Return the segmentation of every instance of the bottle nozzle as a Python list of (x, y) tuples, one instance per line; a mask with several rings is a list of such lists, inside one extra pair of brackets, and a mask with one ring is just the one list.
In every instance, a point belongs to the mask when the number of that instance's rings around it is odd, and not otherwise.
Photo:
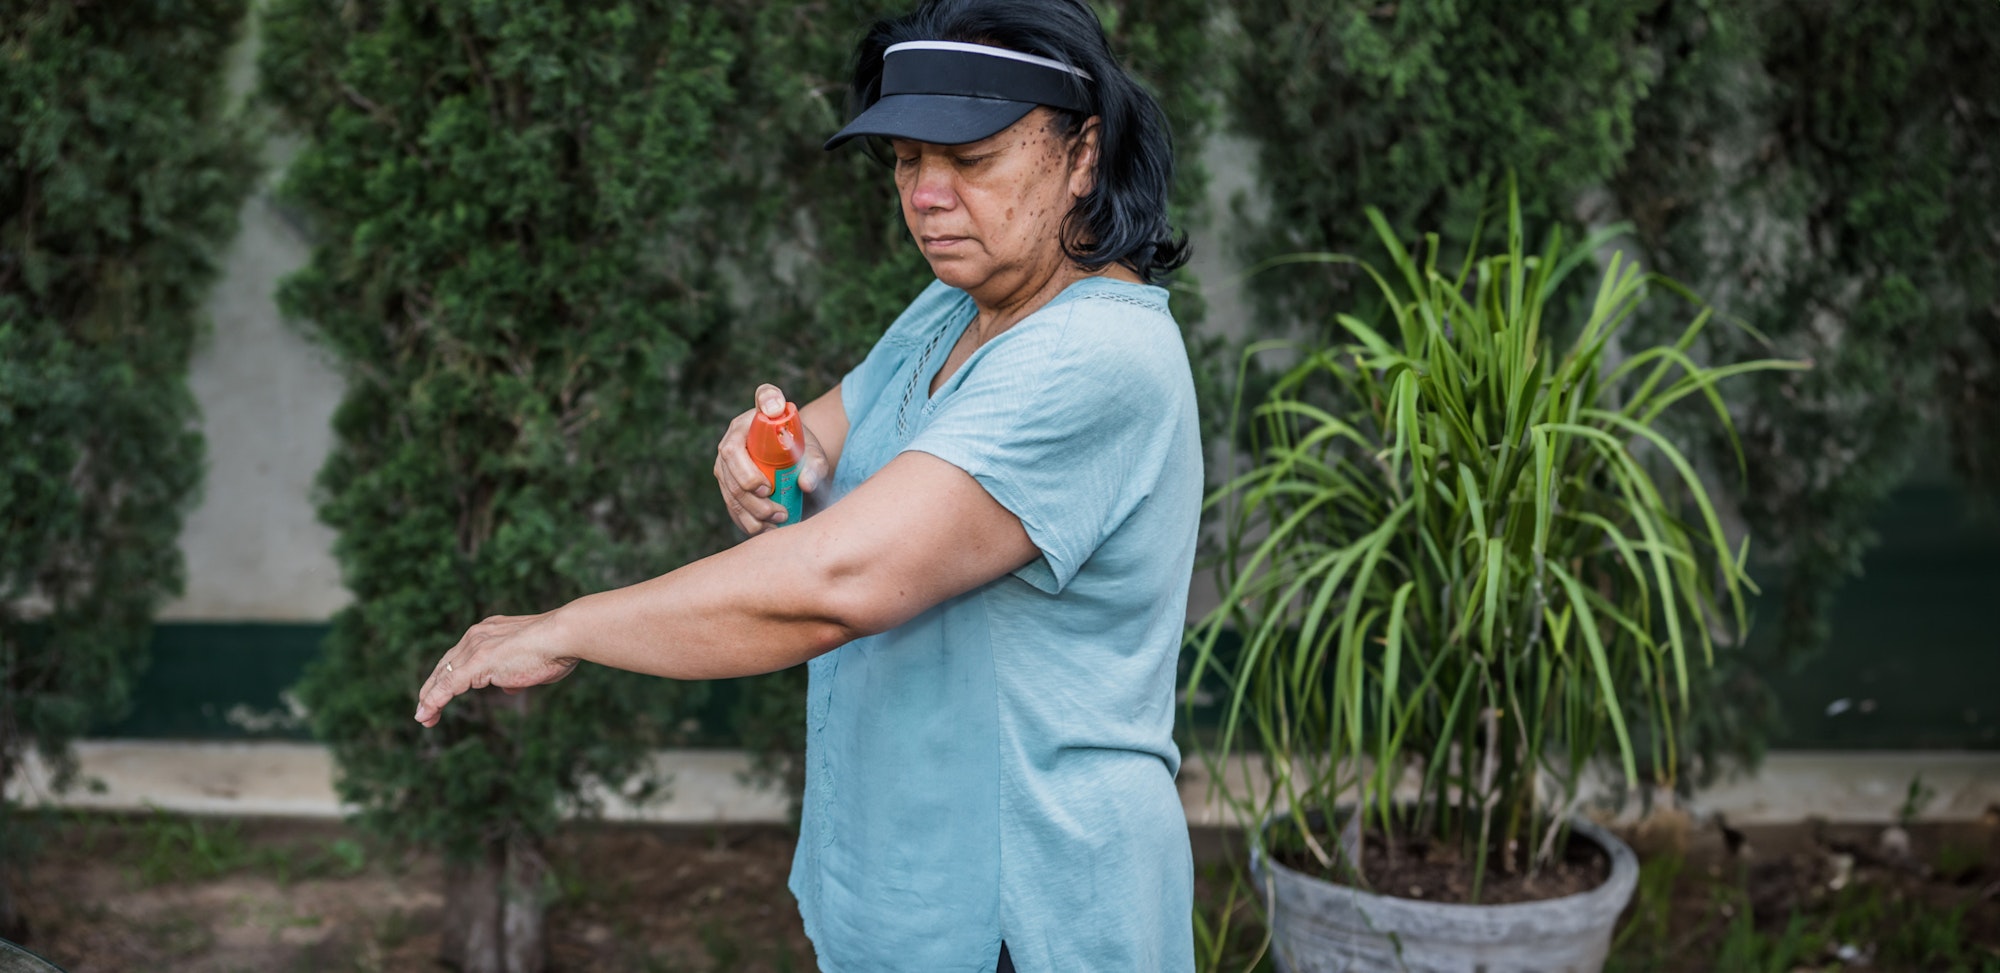
[(746, 438), (746, 446), (753, 459), (765, 467), (780, 468), (792, 466), (803, 457), (803, 432), (801, 420), (794, 404), (788, 401), (780, 415), (773, 417), (766, 414), (761, 408), (754, 411), (751, 425)]

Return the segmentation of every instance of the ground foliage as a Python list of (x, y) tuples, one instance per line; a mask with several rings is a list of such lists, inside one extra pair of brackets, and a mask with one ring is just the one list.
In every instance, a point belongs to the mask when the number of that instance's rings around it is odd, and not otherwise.
[[(584, 593), (658, 574), (732, 542), (704, 458), (757, 383), (775, 381), (803, 402), (833, 385), (929, 278), (902, 225), (889, 172), (860, 152), (823, 153), (819, 145), (844, 119), (849, 54), (864, 25), (892, 8), (866, 3), (533, 3), (276, 0), (268, 10), (262, 67), (266, 95), (305, 142), (283, 189), (316, 240), (310, 265), (283, 285), (281, 304), (337, 358), (349, 388), (335, 418), (337, 446), (320, 474), (321, 516), (339, 532), (336, 553), (356, 602), (342, 612), (301, 693), (342, 765), (341, 789), (370, 831), (473, 859), (500, 844), (543, 837), (592, 781), (644, 788), (640, 756), (675, 739), (702, 704), (705, 688), (586, 667), (559, 687), (511, 699), (465, 698), (430, 732), (410, 720), (414, 689), (464, 628), (486, 614), (540, 612)], [(1166, 0), (1106, 8), (1137, 69), (1174, 62), (1199, 33), (1194, 2)], [(770, 753), (797, 750), (802, 732), (801, 673), (791, 671), (738, 686), (740, 733)], [(1199, 121), (1205, 102), (1169, 94), (1169, 105)]]
[[(200, 306), (258, 167), (250, 131), (225, 94), (226, 59), (246, 9), (245, 0), (190, 0), (104, 4), (14, 0), (0, 4), (0, 333), (0, 780), (32, 744), (61, 770), (70, 770), (67, 744), (93, 723), (117, 717), (140, 667), (155, 610), (182, 589), (183, 563), (175, 540), (202, 477), (203, 445), (187, 380), (190, 357), (207, 323)], [(12, 842), (21, 831), (0, 826), (0, 842)]]

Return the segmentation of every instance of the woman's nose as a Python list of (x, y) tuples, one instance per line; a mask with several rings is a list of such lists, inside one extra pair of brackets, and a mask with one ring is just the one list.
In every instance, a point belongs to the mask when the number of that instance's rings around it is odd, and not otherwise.
[(919, 210), (950, 209), (955, 203), (956, 197), (951, 168), (941, 160), (920, 159), (917, 163), (917, 171), (913, 180), (910, 199), (912, 207)]

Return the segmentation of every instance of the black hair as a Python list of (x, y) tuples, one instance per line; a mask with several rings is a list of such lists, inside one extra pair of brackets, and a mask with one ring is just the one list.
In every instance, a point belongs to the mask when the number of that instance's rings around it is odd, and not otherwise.
[(1174, 164), (1171, 132), (1158, 101), (1125, 71), (1112, 52), (1096, 14), (1081, 0), (927, 0), (911, 13), (875, 22), (857, 47), (850, 99), (851, 115), (859, 114), (879, 98), (885, 50), (895, 44), (922, 39), (984, 44), (1047, 58), (1084, 71), (1092, 80), (1075, 79), (1085, 89), (1088, 112), (1055, 110), (1059, 134), (1073, 137), (1093, 114), (1101, 119), (1093, 189), (1073, 205), (1063, 224), (1064, 253), (1080, 267), (1094, 271), (1116, 263), (1128, 267), (1149, 284), (1186, 264), (1190, 251), (1184, 234), (1175, 234), (1166, 217)]

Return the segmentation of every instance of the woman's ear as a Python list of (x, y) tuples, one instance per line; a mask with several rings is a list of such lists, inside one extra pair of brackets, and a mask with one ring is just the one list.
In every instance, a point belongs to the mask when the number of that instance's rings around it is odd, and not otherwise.
[(1068, 190), (1073, 198), (1081, 199), (1094, 189), (1096, 168), (1098, 160), (1101, 130), (1101, 116), (1091, 116), (1084, 122), (1081, 130), (1071, 148)]

